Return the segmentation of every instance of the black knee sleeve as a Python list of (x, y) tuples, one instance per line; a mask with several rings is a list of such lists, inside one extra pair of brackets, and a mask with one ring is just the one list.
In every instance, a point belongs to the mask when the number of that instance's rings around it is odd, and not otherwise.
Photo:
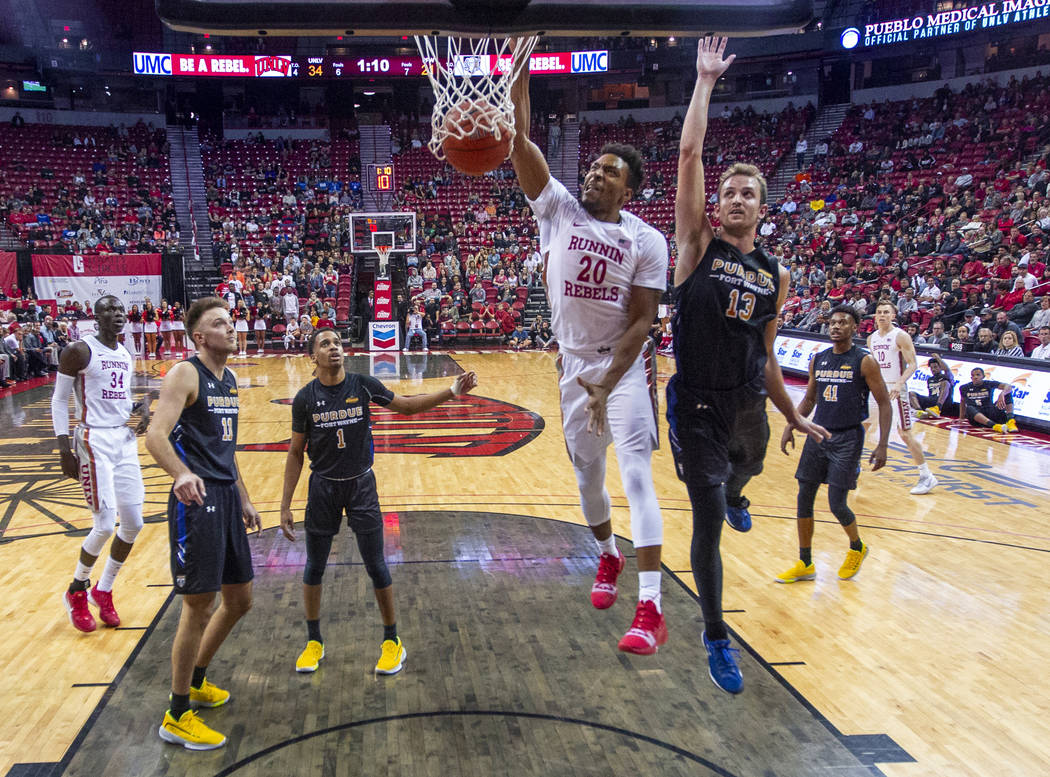
[(319, 535), (306, 532), (306, 541), (307, 560), (303, 575), (303, 583), (307, 585), (321, 585), (330, 552), (333, 539), (332, 535)]
[(705, 623), (713, 624), (722, 622), (722, 566), (720, 554), (720, 537), (726, 511), (725, 491), (723, 485), (709, 486), (687, 483), (693, 514), (693, 530), (691, 548), (691, 565)]
[(381, 528), (375, 531), (356, 534), (356, 539), (365, 569), (373, 582), (374, 588), (382, 589), (391, 585), (391, 577), (385, 560), (383, 532)]
[(848, 506), (847, 502), (848, 490), (835, 486), (829, 486), (828, 491), (829, 506), (832, 512), (843, 527), (847, 526), (855, 522), (855, 515)]
[(800, 480), (797, 498), (797, 505), (796, 518), (812, 518), (814, 515), (814, 506), (817, 492), (821, 484), (812, 482)]

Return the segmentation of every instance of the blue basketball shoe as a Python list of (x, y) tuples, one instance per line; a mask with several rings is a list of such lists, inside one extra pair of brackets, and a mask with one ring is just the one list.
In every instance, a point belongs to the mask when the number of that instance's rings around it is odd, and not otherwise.
[(736, 655), (740, 650), (730, 647), (730, 639), (718, 640), (709, 640), (704, 632), (703, 642), (708, 654), (709, 674), (714, 683), (724, 691), (735, 694), (743, 691), (743, 682), (742, 675), (737, 664)]
[(739, 532), (746, 532), (750, 530), (752, 526), (752, 520), (748, 509), (750, 505), (749, 500), (742, 496), (738, 499), (739, 503), (735, 506), (727, 504), (726, 515), (726, 522), (735, 530)]

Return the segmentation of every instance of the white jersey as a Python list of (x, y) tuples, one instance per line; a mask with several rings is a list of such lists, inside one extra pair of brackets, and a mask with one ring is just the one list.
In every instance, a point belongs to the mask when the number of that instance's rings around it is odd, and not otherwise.
[(90, 359), (87, 366), (78, 373), (74, 386), (77, 419), (81, 424), (94, 428), (125, 426), (130, 417), (133, 405), (131, 387), (134, 365), (134, 361), (129, 352), (119, 342), (114, 350), (101, 343), (95, 335), (88, 335), (81, 340), (90, 348)]
[(547, 265), (547, 290), (552, 310), (551, 324), (561, 349), (585, 355), (610, 352), (628, 327), (627, 311), (631, 286), (637, 286), (664, 291), (667, 283), (668, 247), (664, 235), (630, 212), (621, 211), (619, 223), (608, 223), (593, 218), (559, 181), (551, 177), (541, 194), (530, 203), (539, 223), (541, 250), (550, 250)]
[(899, 328), (893, 326), (887, 335), (881, 335), (877, 329), (871, 333), (869, 340), (871, 353), (882, 371), (882, 376), (887, 388), (891, 388), (901, 377), (905, 363), (903, 354), (898, 344), (897, 339), (900, 334), (908, 335)]

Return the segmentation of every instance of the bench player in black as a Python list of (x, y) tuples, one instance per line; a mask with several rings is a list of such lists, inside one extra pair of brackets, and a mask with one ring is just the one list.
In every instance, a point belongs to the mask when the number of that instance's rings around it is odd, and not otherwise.
[(955, 404), (953, 398), (953, 389), (956, 381), (951, 371), (938, 356), (932, 356), (927, 363), (931, 374), (926, 378), (928, 393), (925, 397), (915, 392), (909, 392), (909, 400), (912, 407), (922, 415), (929, 417), (950, 416), (955, 412)]
[(311, 470), (304, 521), (307, 560), (303, 576), (303, 597), (308, 635), (307, 645), (296, 661), (296, 672), (315, 672), (325, 653), (320, 627), (322, 581), (334, 536), (338, 533), (344, 513), (355, 536), (365, 569), (371, 577), (384, 628), (381, 655), (374, 671), (383, 675), (400, 672), (407, 653), (397, 633), (393, 588), (383, 549), (383, 526), (373, 466), (373, 445), (369, 409), (370, 402), (407, 415), (423, 412), (470, 391), (478, 384), (474, 372), (460, 374), (448, 390), (410, 397), (397, 396), (375, 378), (345, 372), (342, 340), (332, 328), (320, 328), (313, 331), (307, 347), (316, 368), (316, 377), (296, 394), (292, 407), (292, 435), (286, 460), (281, 507), (281, 530), (290, 541), (296, 541), (291, 502), (303, 468), (304, 452), (309, 453)]
[[(230, 693), (205, 680), (207, 665), (237, 622), (251, 608), (253, 571), (246, 528), (260, 529), (260, 517), (249, 498), (235, 461), (239, 408), (236, 375), (226, 367), (227, 358), (238, 350), (235, 329), (225, 300), (214, 297), (196, 300), (187, 311), (185, 326), (199, 354), (174, 366), (163, 380), (157, 409), (145, 440), (150, 454), (175, 481), (167, 505), (174, 591), (182, 595), (182, 609), (172, 648), (172, 692), (170, 705), (158, 733), (163, 740), (194, 750), (214, 749), (225, 744), (226, 737), (206, 726), (189, 706), (217, 707), (229, 701)], [(212, 612), (216, 593), (221, 591), (220, 605)]]
[[(1017, 432), (1018, 428), (1013, 413), (1013, 388), (1011, 384), (993, 380), (986, 380), (984, 370), (978, 367), (971, 370), (971, 382), (960, 387), (959, 420), (967, 419), (972, 425), (989, 428), (1001, 433)], [(999, 398), (993, 402), (995, 390), (1000, 390)]]
[[(821, 483), (827, 483), (830, 509), (843, 527), (850, 541), (850, 548), (839, 572), (840, 580), (856, 576), (869, 548), (860, 538), (854, 514), (847, 505), (848, 492), (856, 488), (865, 435), (862, 423), (867, 417), (869, 392), (875, 398), (879, 411), (879, 441), (870, 457), (873, 472), (885, 465), (893, 411), (879, 365), (867, 351), (852, 342), (860, 319), (857, 310), (849, 305), (840, 305), (833, 309), (829, 324), (832, 347), (815, 355), (810, 364), (806, 395), (797, 408), (800, 415), (807, 416), (817, 407), (813, 420), (831, 432), (831, 438), (818, 444), (811, 439), (806, 440), (795, 476), (799, 484), (796, 515), (800, 558), (792, 567), (777, 577), (777, 582), (788, 583), (816, 578), (815, 567), (812, 561), (813, 512), (816, 495)], [(788, 445), (794, 446), (793, 434), (789, 426), (782, 435), (781, 448), (786, 455)]]
[(706, 214), (702, 153), (710, 98), (714, 85), (735, 57), (723, 58), (726, 41), (707, 37), (698, 46), (697, 67), (698, 77), (682, 129), (676, 202), (676, 234), (678, 257), (675, 274), (673, 341), (677, 370), (666, 389), (669, 436), (678, 476), (686, 484), (693, 512), (691, 560), (705, 623), (703, 638), (712, 680), (726, 692), (739, 693), (744, 685), (722, 615), (722, 567), (719, 547), (722, 524), (727, 515), (727, 495), (739, 497), (744, 484), (761, 471), (769, 437), (765, 405), (767, 394), (784, 414), (790, 427), (822, 439), (828, 433), (799, 416), (786, 390), (778, 363), (772, 356), (777, 317), (789, 287), (789, 272), (755, 244), (757, 224), (765, 212), (766, 182), (753, 165), (734, 164), (720, 178), (717, 212), (721, 230), (717, 237)]

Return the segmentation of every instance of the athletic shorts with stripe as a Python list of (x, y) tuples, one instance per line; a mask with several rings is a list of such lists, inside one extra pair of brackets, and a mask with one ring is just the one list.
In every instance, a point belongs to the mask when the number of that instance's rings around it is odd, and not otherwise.
[(178, 501), (173, 492), (169, 494), (167, 514), (169, 527), (170, 560), (175, 592), (181, 594), (195, 594), (221, 591), (222, 585), (249, 583), (254, 576), (250, 549), (242, 516), (240, 495), (235, 482), (204, 480), (205, 498), (202, 506), (195, 503), (186, 505)]
[(93, 513), (98, 513), (102, 508), (117, 509), (118, 503), (126, 505), (142, 504), (144, 500), (144, 490), (135, 432), (129, 426), (107, 427), (89, 427), (79, 424), (74, 431), (74, 443), (82, 487), (88, 504)]
[(356, 533), (368, 533), (382, 529), (382, 519), (374, 472), (370, 469), (358, 477), (344, 480), (334, 480), (311, 473), (303, 527), (307, 533), (332, 537), (337, 534), (341, 526), (343, 515), (347, 516), (348, 526)]
[[(893, 427), (907, 431), (911, 430), (914, 424), (914, 411), (908, 398), (907, 391), (890, 402), (893, 409)], [(868, 418), (873, 420), (875, 428), (877, 427), (879, 415), (878, 406), (873, 395), (869, 394), (868, 407)]]
[(832, 437), (818, 444), (807, 436), (794, 477), (799, 481), (813, 483), (823, 483), (849, 490), (856, 489), (860, 469), (865, 435), (862, 425), (840, 430), (831, 430)]
[(614, 359), (612, 353), (590, 356), (584, 356), (563, 351), (558, 356), (559, 383), (563, 433), (570, 459), (584, 464), (592, 462), (604, 454), (608, 445), (612, 443), (620, 450), (651, 452), (659, 447), (656, 420), (656, 373), (652, 341), (647, 338), (645, 347), (614, 388), (607, 400), (607, 424), (603, 435), (597, 435), (588, 431), (587, 403), (589, 398), (585, 389), (578, 384), (577, 377), (592, 383), (600, 382)]

